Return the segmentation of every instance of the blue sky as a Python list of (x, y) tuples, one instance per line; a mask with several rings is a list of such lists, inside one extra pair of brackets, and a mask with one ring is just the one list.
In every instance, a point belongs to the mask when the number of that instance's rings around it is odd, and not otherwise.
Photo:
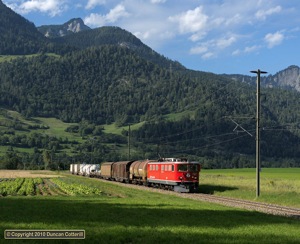
[(5, 4), (38, 26), (52, 24), (62, 24), (73, 18), (81, 17), (86, 24), (92, 28), (104, 26), (118, 26), (131, 32), (153, 49), (168, 58), (179, 61), (186, 67), (191, 69), (211, 72), (219, 74), (243, 74), (252, 75), (248, 71), (259, 69), (267, 71), (273, 74), (292, 65), (300, 65), (300, 0), (294, 0), (164, 0), (35, 0), (2, 0)]

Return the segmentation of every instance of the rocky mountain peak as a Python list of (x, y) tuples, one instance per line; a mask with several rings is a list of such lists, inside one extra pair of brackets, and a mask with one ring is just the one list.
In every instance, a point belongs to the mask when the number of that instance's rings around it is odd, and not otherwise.
[(265, 83), (268, 87), (272, 87), (277, 86), (284, 87), (288, 88), (295, 89), (300, 92), (300, 67), (296, 66), (297, 65), (292, 65), (285, 69), (276, 73), (275, 75), (266, 77)]
[(67, 30), (73, 32), (73, 33), (77, 33), (84, 30), (90, 29), (90, 28), (86, 26), (81, 18), (75, 18), (77, 19), (72, 19), (63, 25), (67, 25)]
[[(280, 87), (285, 89), (296, 90), (300, 93), (300, 67), (299, 67), (295, 65), (292, 65), (287, 68), (278, 72), (274, 75), (271, 74), (266, 76), (262, 76), (261, 79), (261, 84), (262, 86), (271, 88), (276, 87)], [(225, 77), (238, 81), (254, 85), (256, 84), (256, 76), (241, 75), (235, 74), (231, 74), (233, 75), (224, 75)]]
[(71, 34), (80, 32), (85, 30), (89, 30), (91, 28), (87, 26), (86, 26), (81, 18), (74, 18), (65, 23), (61, 25), (46, 25), (38, 27), (38, 30), (46, 36), (46, 37), (51, 38), (55, 38), (65, 36)]

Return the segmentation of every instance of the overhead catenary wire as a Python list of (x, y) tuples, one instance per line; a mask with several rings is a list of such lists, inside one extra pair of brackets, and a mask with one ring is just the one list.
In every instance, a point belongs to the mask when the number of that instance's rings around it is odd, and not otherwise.
[[(204, 146), (198, 147), (187, 149), (182, 150), (172, 151), (172, 153), (179, 153), (191, 151), (198, 150), (205, 148), (212, 147), (212, 146), (221, 145), (221, 144), (230, 142), (236, 140), (240, 139), (249, 135), (246, 134), (241, 136), (240, 136), (230, 139), (223, 141), (210, 144)], [(171, 153), (169, 152), (162, 152), (162, 154), (167, 153)]]

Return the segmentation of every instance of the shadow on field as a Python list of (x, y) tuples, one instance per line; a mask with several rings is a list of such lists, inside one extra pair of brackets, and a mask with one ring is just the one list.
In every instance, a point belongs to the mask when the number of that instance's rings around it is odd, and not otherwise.
[[(82, 229), (86, 230), (86, 241), (98, 243), (151, 243), (155, 242), (160, 243), (185, 243), (190, 242), (201, 243), (227, 241), (233, 240), (237, 243), (247, 243), (251, 242), (251, 233), (230, 231), (241, 228), (247, 230), (248, 226), (259, 229), (268, 226), (274, 226), (290, 222), (291, 220), (255, 212), (231, 209), (226, 207), (220, 207), (213, 208), (200, 202), (195, 208), (182, 205), (178, 207), (170, 205), (140, 204), (128, 203), (124, 204), (120, 203), (113, 203), (109, 200), (93, 199), (71, 199), (73, 198), (63, 199), (13, 198), (1, 198), (0, 205), (1, 212), (0, 219), (0, 238), (3, 238), (4, 229)], [(261, 242), (273, 240), (275, 244), (278, 237), (274, 237), (274, 233), (266, 233), (258, 231), (255, 238), (260, 238)], [(284, 243), (291, 243), (292, 239), (288, 235), (284, 236), (279, 240)]]
[(199, 190), (200, 193), (209, 194), (214, 194), (216, 192), (223, 192), (232, 190), (236, 190), (239, 188), (235, 187), (231, 187), (218, 185), (207, 185), (203, 184), (205, 185), (200, 185)]

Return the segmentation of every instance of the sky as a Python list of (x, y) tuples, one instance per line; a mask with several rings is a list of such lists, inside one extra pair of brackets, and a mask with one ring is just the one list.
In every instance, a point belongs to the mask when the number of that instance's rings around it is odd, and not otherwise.
[(86, 25), (92, 28), (97, 28), (103, 26), (118, 26), (132, 33), (144, 43), (154, 50), (168, 58), (179, 62), (189, 69), (211, 72), (218, 74), (238, 74), (253, 75), (248, 71), (259, 69), (273, 74), (286, 68), (291, 65), (300, 65), (300, 0), (294, 0), (164, 0), (2, 0), (6, 5), (33, 23), (37, 26), (55, 24), (62, 24), (73, 18), (82, 18)]

